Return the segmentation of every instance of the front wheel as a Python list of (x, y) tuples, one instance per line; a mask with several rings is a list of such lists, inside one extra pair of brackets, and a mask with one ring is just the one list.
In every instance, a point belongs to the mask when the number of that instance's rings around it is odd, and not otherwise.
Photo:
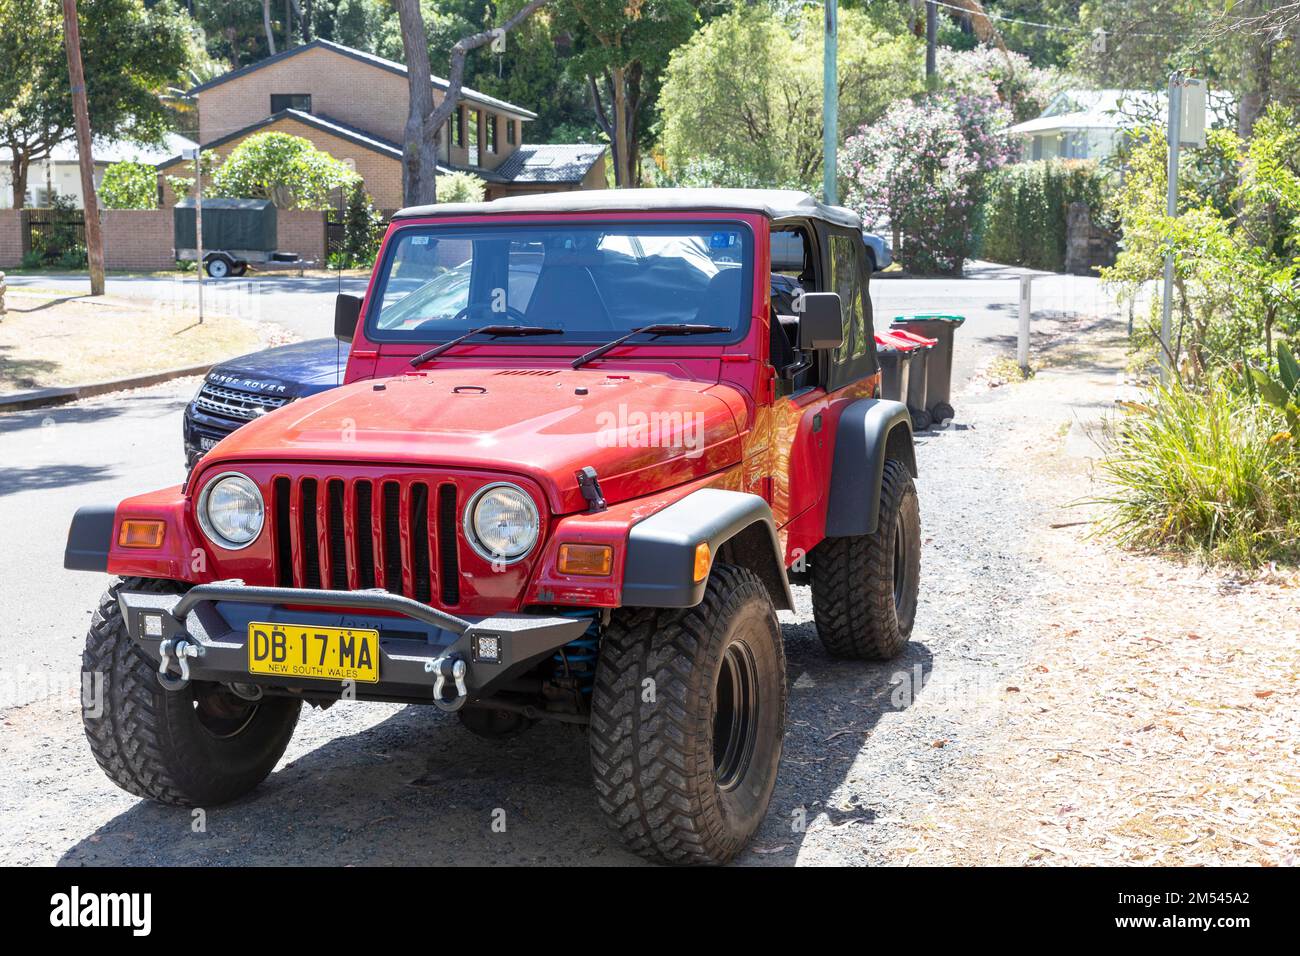
[(881, 490), (878, 526), (873, 534), (825, 539), (811, 552), (811, 588), (815, 624), (825, 649), (834, 657), (857, 659), (887, 659), (897, 656), (909, 641), (917, 607), (920, 566), (920, 513), (915, 487), (906, 466), (895, 458), (885, 461)]
[(229, 260), (220, 256), (215, 256), (207, 260), (206, 265), (206, 271), (209, 276), (214, 279), (221, 279), (227, 277), (231, 271), (231, 264)]
[(244, 700), (217, 683), (193, 681), (181, 691), (167, 691), (157, 681), (157, 666), (127, 635), (116, 594), (121, 589), (167, 593), (175, 587), (168, 582), (146, 579), (124, 579), (107, 590), (91, 622), (83, 655), (83, 670), (89, 683), (82, 697), (83, 725), (92, 753), (108, 777), (125, 791), (169, 805), (206, 806), (228, 802), (255, 788), (273, 769), (290, 741), (301, 707), (298, 699), (265, 697), (256, 702)]
[(765, 814), (775, 785), (782, 747), (787, 695), (783, 641), (771, 600), (761, 580), (749, 570), (720, 564), (711, 573), (702, 603), (691, 609), (632, 608), (617, 612), (603, 636), (591, 707), (590, 742), (592, 769), (599, 804), (608, 822), (632, 851), (657, 862), (723, 864), (746, 846)]

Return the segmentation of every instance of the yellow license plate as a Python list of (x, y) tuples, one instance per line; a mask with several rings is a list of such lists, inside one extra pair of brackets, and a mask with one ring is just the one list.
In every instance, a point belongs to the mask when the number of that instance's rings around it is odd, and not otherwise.
[(379, 633), (375, 630), (316, 627), (253, 622), (248, 625), (248, 671), (256, 674), (341, 681), (378, 682)]

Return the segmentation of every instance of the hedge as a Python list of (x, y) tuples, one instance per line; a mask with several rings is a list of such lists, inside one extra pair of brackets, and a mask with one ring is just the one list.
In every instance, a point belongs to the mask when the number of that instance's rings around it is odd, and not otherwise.
[(1095, 163), (1090, 161), (1056, 159), (1015, 164), (997, 171), (991, 178), (982, 215), (979, 255), (992, 261), (1057, 272), (1063, 271), (1065, 262), (1067, 212), (1070, 204), (1077, 201), (1087, 203), (1095, 217), (1101, 206), (1104, 180)]

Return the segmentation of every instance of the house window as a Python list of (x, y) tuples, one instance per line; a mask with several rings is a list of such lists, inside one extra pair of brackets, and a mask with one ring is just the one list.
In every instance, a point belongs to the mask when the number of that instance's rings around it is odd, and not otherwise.
[(458, 107), (455, 113), (452, 124), (452, 145), (459, 147), (464, 147), (465, 111), (463, 107)]
[(506, 124), (506, 140), (508, 144), (513, 145), (516, 143), (516, 121), (512, 119), (507, 119)]
[(485, 133), (487, 153), (494, 154), (498, 151), (498, 145), (497, 130), (499, 118), (496, 113), (486, 114)]
[(467, 113), (467, 163), (471, 166), (478, 166), (480, 162), (479, 148), (480, 130), (480, 111), (470, 109)]
[(307, 113), (311, 113), (311, 94), (270, 94), (270, 109), (272, 114), (291, 109)]

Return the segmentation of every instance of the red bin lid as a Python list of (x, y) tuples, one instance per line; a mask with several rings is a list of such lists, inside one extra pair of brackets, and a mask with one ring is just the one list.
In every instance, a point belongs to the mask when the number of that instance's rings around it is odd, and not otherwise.
[(911, 343), (913, 348), (931, 348), (939, 344), (937, 339), (924, 336), (918, 334), (904, 329), (891, 329), (888, 334), (896, 338), (900, 338)]
[(892, 330), (887, 332), (875, 332), (875, 338), (878, 348), (882, 346), (891, 347), (899, 351), (906, 352), (912, 351), (919, 347), (918, 343), (902, 335), (896, 331)]

